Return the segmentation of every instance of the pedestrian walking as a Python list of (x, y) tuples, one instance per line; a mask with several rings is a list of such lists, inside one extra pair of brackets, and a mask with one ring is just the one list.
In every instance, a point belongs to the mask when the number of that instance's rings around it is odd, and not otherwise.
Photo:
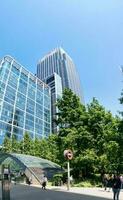
[(113, 178), (111, 174), (108, 178), (108, 184), (107, 182), (108, 191), (109, 193), (112, 187), (112, 184)]
[(42, 189), (46, 189), (47, 182), (47, 178), (44, 174), (44, 176), (42, 180)]
[(32, 183), (32, 179), (33, 178), (29, 177), (28, 184), (31, 185)]
[(123, 176), (121, 174), (120, 178), (121, 182), (121, 189), (123, 189)]
[(113, 200), (119, 200), (119, 196), (121, 187), (121, 183), (120, 176), (115, 176), (115, 174), (112, 182), (113, 184), (112, 183), (113, 195)]
[(106, 190), (107, 189), (108, 179), (106, 174), (104, 174), (103, 181), (104, 186), (104, 190)]

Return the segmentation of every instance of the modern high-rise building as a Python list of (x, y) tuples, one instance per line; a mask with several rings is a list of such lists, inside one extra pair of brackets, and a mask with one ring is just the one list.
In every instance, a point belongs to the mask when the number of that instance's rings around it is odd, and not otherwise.
[(83, 103), (83, 98), (80, 81), (79, 78), (76, 67), (71, 58), (62, 48), (56, 48), (45, 56), (40, 60), (39, 61), (37, 67), (37, 76), (42, 80), (46, 79), (54, 73), (58, 74), (61, 78), (62, 84), (62, 88), (68, 88), (72, 90), (76, 95), (80, 97), (81, 102)]
[(13, 134), (18, 139), (22, 139), (25, 132), (29, 133), (32, 138), (41, 138), (48, 137), (51, 132), (51, 92), (49, 86), (44, 83), (34, 75), (26, 69), (10, 56), (6, 56), (0, 60), (0, 145), (2, 144), (6, 134), (10, 138)]
[(52, 126), (52, 130), (54, 133), (58, 132), (59, 128), (54, 121), (55, 118), (56, 120), (56, 114), (58, 111), (58, 107), (56, 106), (56, 102), (58, 98), (59, 100), (62, 96), (62, 85), (61, 78), (58, 74), (54, 73), (54, 74), (50, 76), (43, 80), (44, 82), (50, 86), (51, 90), (51, 114), (52, 112), (51, 118)]

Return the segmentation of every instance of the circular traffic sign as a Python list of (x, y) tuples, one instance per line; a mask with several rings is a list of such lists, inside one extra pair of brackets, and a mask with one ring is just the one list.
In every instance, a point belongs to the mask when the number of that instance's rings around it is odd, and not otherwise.
[(69, 148), (68, 150), (64, 150), (64, 157), (69, 160), (71, 160), (73, 157), (73, 153)]

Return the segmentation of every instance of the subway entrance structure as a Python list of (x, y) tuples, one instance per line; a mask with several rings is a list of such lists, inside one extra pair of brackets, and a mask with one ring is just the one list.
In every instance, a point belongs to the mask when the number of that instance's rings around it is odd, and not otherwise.
[(9, 165), (10, 167), (11, 176), (15, 176), (15, 175), (19, 177), (22, 182), (22, 180), (24, 181), (23, 177), (29, 180), (31, 177), (31, 180), (32, 184), (36, 184), (37, 185), (41, 184), (41, 180), (44, 175), (47, 176), (48, 180), (52, 178), (54, 174), (63, 172), (63, 171), (59, 165), (48, 160), (33, 156), (21, 154), (11, 153), (0, 153), (0, 166), (5, 165)]

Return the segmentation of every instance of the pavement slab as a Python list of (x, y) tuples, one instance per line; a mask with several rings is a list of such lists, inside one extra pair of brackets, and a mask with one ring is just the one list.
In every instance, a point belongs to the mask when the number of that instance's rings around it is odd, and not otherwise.
[[(40, 199), (47, 200), (103, 200), (112, 199), (112, 191), (104, 191), (104, 189), (100, 188), (70, 188), (70, 191), (67, 191), (66, 187), (49, 187), (45, 190), (42, 190), (41, 187), (36, 187), (32, 186), (22, 185), (17, 184), (17, 185), (12, 184), (11, 187), (11, 200), (42, 200)], [(123, 200), (123, 192), (121, 192), (120, 196), (120, 200)], [(2, 200), (1, 193), (1, 186), (0, 189), (0, 200)]]

